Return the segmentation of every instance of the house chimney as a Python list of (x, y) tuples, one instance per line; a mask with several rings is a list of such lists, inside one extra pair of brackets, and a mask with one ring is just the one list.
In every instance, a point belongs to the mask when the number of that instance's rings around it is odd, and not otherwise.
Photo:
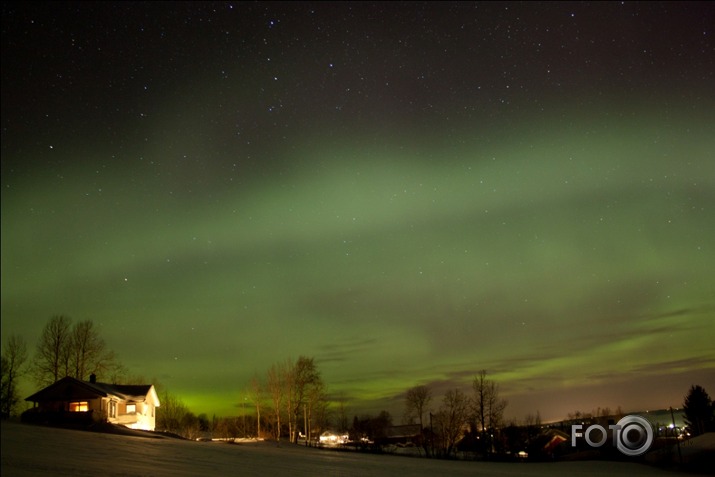
[(89, 382), (92, 383), (96, 383), (96, 376), (93, 372), (92, 374), (90, 374)]

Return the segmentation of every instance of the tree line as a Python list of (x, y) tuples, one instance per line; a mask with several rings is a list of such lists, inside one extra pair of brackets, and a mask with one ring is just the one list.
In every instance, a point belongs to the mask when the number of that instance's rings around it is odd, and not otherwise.
[[(326, 428), (329, 418), (327, 412), (329, 403), (326, 386), (313, 357), (300, 356), (297, 360), (288, 359), (275, 363), (268, 368), (263, 379), (258, 375), (254, 375), (249, 384), (247, 391), (247, 398), (251, 403), (256, 413), (256, 436), (268, 435), (278, 440), (283, 436), (287, 436), (290, 442), (297, 442), (301, 432), (309, 442), (315, 429)], [(268, 429), (261, 430), (262, 414), (263, 420)]]
[(126, 369), (119, 361), (115, 353), (108, 348), (93, 320), (86, 320), (73, 323), (70, 317), (59, 315), (51, 318), (44, 326), (35, 348), (34, 354), (30, 356), (27, 343), (20, 335), (11, 335), (4, 344), (2, 354), (2, 388), (0, 392), (0, 412), (5, 419), (20, 412), (22, 400), (19, 394), (18, 381), (28, 374), (39, 387), (45, 387), (67, 376), (85, 380), (92, 374), (99, 375), (113, 383), (128, 382), (130, 379)]
[[(302, 356), (295, 361), (288, 359), (274, 364), (267, 371), (264, 379), (254, 375), (245, 394), (245, 398), (256, 412), (256, 418), (243, 416), (238, 422), (235, 418), (214, 418), (210, 420), (204, 415), (196, 416), (180, 398), (163, 389), (155, 381), (161, 404), (157, 411), (157, 429), (193, 439), (208, 431), (236, 438), (240, 434), (280, 439), (286, 437), (292, 442), (297, 442), (300, 432), (307, 433), (310, 440), (316, 425), (326, 427), (328, 402), (325, 385), (313, 358)], [(75, 322), (63, 314), (51, 318), (44, 326), (31, 357), (26, 340), (17, 335), (9, 336), (4, 343), (2, 353), (2, 387), (0, 391), (0, 412), (3, 419), (17, 415), (23, 408), (18, 385), (21, 378), (29, 375), (38, 387), (45, 387), (67, 376), (86, 381), (92, 373), (105, 381), (117, 384), (138, 384), (147, 382), (141, 377), (131, 376), (102, 338), (97, 326), (90, 320)], [(255, 424), (255, 432), (249, 430), (246, 424), (247, 419)]]
[[(429, 387), (420, 385), (410, 388), (405, 394), (405, 417), (408, 422), (418, 422), (421, 430), (420, 443), (427, 455), (446, 457), (450, 457), (456, 454), (459, 443), (467, 445), (474, 451), (489, 454), (495, 451), (495, 443), (499, 440), (497, 435), (502, 427), (504, 411), (508, 402), (500, 397), (498, 384), (488, 377), (487, 370), (481, 370), (472, 378), (471, 395), (459, 388), (451, 389), (445, 393), (437, 410), (433, 413), (429, 407), (432, 400), (432, 393)], [(425, 422), (425, 412), (429, 417), (429, 423)], [(470, 443), (465, 443), (465, 438)]]
[(194, 415), (181, 399), (165, 390), (160, 395), (161, 406), (157, 412), (157, 429), (191, 439), (197, 439), (205, 434), (217, 438), (255, 437), (279, 440), (287, 439), (295, 444), (301, 436), (309, 443), (321, 431), (329, 426), (330, 420), (329, 409), (329, 400), (325, 384), (313, 357), (300, 356), (297, 360), (287, 359), (273, 364), (265, 372), (264, 376), (257, 374), (253, 375), (243, 392), (239, 404), (242, 408), (242, 416), (220, 417), (214, 416), (210, 420), (204, 413), (198, 416)]
[[(172, 394), (155, 382), (161, 403), (157, 413), (157, 429), (195, 439), (208, 432), (215, 437), (256, 437), (295, 442), (302, 438), (308, 443), (316, 440), (322, 431), (330, 429), (349, 434), (352, 442), (368, 442), (382, 439), (393, 424), (392, 416), (385, 410), (374, 416), (354, 416), (351, 424), (345, 396), (330, 394), (313, 357), (299, 356), (296, 360), (287, 359), (274, 363), (265, 370), (263, 375), (256, 373), (247, 384), (241, 396), (244, 409), (241, 416), (208, 418), (205, 414), (195, 415), (179, 397)], [(443, 395), (436, 409), (430, 406), (433, 400), (433, 391), (427, 385), (417, 385), (404, 392), (404, 423), (419, 424), (418, 443), (428, 456), (451, 457), (461, 448), (488, 456), (502, 451), (519, 436), (532, 440), (540, 427), (540, 414), (526, 416), (525, 426), (504, 422), (504, 412), (508, 402), (500, 397), (498, 384), (483, 369), (473, 377), (470, 389), (450, 389)], [(25, 375), (30, 375), (38, 386), (44, 387), (68, 376), (83, 380), (93, 373), (112, 383), (130, 384), (145, 383), (145, 378), (130, 376), (113, 351), (109, 350), (93, 322), (88, 320), (73, 323), (69, 317), (59, 315), (51, 318), (44, 327), (31, 358), (24, 338), (15, 335), (8, 336), (2, 348), (2, 385), (0, 391), (0, 413), (4, 419), (18, 413), (22, 401), (18, 391), (18, 381)], [(715, 430), (715, 405), (702, 387), (693, 385), (685, 399), (683, 409), (688, 427), (693, 435)], [(599, 409), (591, 413), (574, 412), (569, 414), (569, 420), (612, 416), (610, 408)], [(250, 407), (251, 414), (246, 413), (245, 405)], [(619, 407), (615, 414), (623, 414)]]

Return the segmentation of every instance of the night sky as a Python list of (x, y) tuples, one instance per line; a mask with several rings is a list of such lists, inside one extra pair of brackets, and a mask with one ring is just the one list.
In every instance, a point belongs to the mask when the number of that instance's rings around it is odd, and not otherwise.
[(54, 314), (95, 321), (108, 345), (133, 373), (157, 379), (198, 413), (238, 415), (251, 376), (288, 357), (313, 356), (332, 394), (344, 396), (352, 413), (388, 411), (401, 420), (404, 390), (421, 383), (433, 387), (435, 411), (446, 388), (469, 390), (473, 375), (485, 368), (509, 401), (505, 416), (519, 419), (538, 410), (543, 420), (564, 418), (569, 411), (621, 406), (624, 411), (680, 406), (691, 383), (715, 392), (715, 8), (714, 2), (421, 3), (15, 3), (2, 3), (2, 335), (21, 334), (33, 349), (43, 327)]

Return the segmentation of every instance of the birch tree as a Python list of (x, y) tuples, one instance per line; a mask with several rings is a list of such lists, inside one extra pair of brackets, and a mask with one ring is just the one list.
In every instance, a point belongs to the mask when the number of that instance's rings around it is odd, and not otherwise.
[(261, 433), (261, 410), (263, 406), (265, 395), (265, 388), (258, 375), (254, 374), (249, 384), (248, 391), (248, 396), (255, 408), (257, 425), (256, 432), (256, 437), (260, 439)]
[[(295, 411), (294, 406), (295, 400), (295, 385), (296, 379), (295, 370), (295, 364), (290, 358), (286, 360), (281, 368), (282, 374), (282, 382), (285, 408), (286, 412), (286, 417), (288, 421), (288, 431), (289, 441), (293, 442), (297, 440), (297, 433), (296, 428), (297, 424)], [(299, 406), (295, 406), (297, 410)]]
[(268, 369), (266, 382), (268, 392), (272, 403), (275, 423), (275, 436), (278, 441), (280, 440), (281, 428), (281, 413), (283, 408), (285, 397), (285, 387), (283, 382), (285, 374), (282, 364), (277, 363), (274, 364)]
[(60, 315), (52, 317), (43, 329), (36, 351), (33, 363), (32, 370), (38, 386), (46, 386), (55, 382), (69, 374), (69, 352), (71, 340), (71, 320), (65, 316)]
[[(294, 417), (293, 423), (299, 423), (299, 418), (302, 406), (307, 406), (306, 399), (310, 386), (315, 385), (320, 378), (314, 363), (314, 359), (302, 356), (300, 356), (293, 367), (292, 374), (292, 382), (291, 411)], [(292, 433), (292, 441), (297, 442), (298, 432), (297, 434), (297, 424)]]

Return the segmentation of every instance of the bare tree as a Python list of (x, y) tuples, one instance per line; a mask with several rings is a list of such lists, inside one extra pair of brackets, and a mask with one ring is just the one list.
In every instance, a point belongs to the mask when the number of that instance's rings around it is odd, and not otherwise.
[(442, 404), (436, 416), (437, 435), (439, 439), (440, 449), (444, 456), (449, 456), (456, 452), (456, 446), (468, 423), (470, 415), (469, 399), (460, 389), (455, 389), (447, 392), (444, 397)]
[(45, 386), (53, 383), (69, 374), (69, 351), (71, 340), (71, 320), (65, 316), (59, 315), (52, 318), (44, 327), (39, 341), (37, 347), (33, 365), (33, 373), (38, 385)]
[(283, 406), (283, 402), (285, 398), (283, 380), (286, 373), (284, 371), (282, 365), (278, 363), (271, 366), (267, 373), (267, 386), (271, 401), (273, 405), (273, 410), (275, 417), (275, 423), (276, 427), (275, 434), (276, 439), (280, 441), (281, 425), (281, 411)]
[(92, 321), (86, 320), (75, 324), (72, 329), (69, 350), (69, 356), (71, 375), (77, 379), (86, 379), (91, 374), (103, 374), (110, 370), (115, 360), (114, 354), (106, 348), (105, 341), (101, 338)]
[(8, 338), (7, 343), (2, 352), (1, 360), (0, 411), (1, 418), (7, 418), (15, 414), (18, 405), (20, 401), (17, 388), (17, 380), (25, 373), (25, 363), (27, 359), (27, 345), (23, 338), (17, 335), (12, 335)]
[(541, 426), (541, 423), (540, 412), (537, 410), (535, 415), (530, 413), (527, 414), (524, 419), (524, 426), (529, 427), (537, 427), (537, 428)]
[[(294, 417), (293, 423), (298, 423), (301, 410), (305, 411), (302, 406), (307, 406), (306, 399), (310, 386), (315, 385), (320, 378), (313, 359), (304, 356), (300, 356), (293, 367), (292, 376), (292, 394), (290, 399), (292, 407), (291, 411)], [(292, 433), (292, 442), (297, 442), (298, 432), (297, 434), (297, 424)], [(305, 429), (306, 433), (309, 430)]]
[(66, 376), (71, 376), (78, 379), (87, 379), (92, 373), (101, 375), (105, 374), (114, 381), (127, 371), (117, 361), (113, 352), (107, 349), (105, 342), (100, 336), (93, 322), (88, 320), (77, 323), (73, 326), (69, 317), (59, 315), (50, 319), (43, 329), (36, 351), (32, 367), (37, 384), (42, 386), (51, 384)]
[(431, 400), (431, 391), (426, 385), (420, 385), (409, 389), (406, 393), (405, 402), (406, 415), (408, 416), (408, 420), (415, 416), (419, 421), (421, 431), (424, 428), (423, 417), (425, 411)]
[(107, 382), (115, 384), (143, 384), (156, 381), (156, 379), (151, 381), (147, 380), (141, 375), (130, 375), (128, 368), (118, 361), (113, 361), (107, 370), (106, 373)]
[(260, 379), (257, 374), (254, 374), (249, 384), (248, 393), (248, 397), (256, 408), (256, 418), (257, 424), (256, 433), (256, 437), (260, 439), (261, 433), (261, 410), (263, 406), (265, 395), (265, 389)]
[(290, 358), (285, 360), (280, 369), (282, 373), (281, 382), (283, 389), (284, 401), (286, 416), (288, 423), (288, 434), (290, 442), (294, 442), (294, 434), (297, 441), (297, 430), (296, 432), (297, 423), (296, 419), (299, 408), (299, 404), (294, 406), (296, 399), (295, 395), (296, 379), (296, 367), (294, 362)]
[[(535, 415), (530, 413), (525, 416), (524, 422), (524, 426), (528, 439), (533, 439), (539, 434), (541, 426), (541, 421), (540, 412), (537, 410)], [(514, 428), (516, 425), (514, 422)]]
[(474, 395), (473, 398), (473, 411), (483, 437), (487, 452), (491, 452), (491, 431), (499, 427), (508, 401), (499, 398), (498, 385), (493, 381), (487, 378), (487, 371), (482, 369), (474, 379), (473, 384)]
[(299, 425), (302, 419), (304, 430), (310, 433), (309, 420), (313, 418), (312, 412), (319, 419), (326, 415), (327, 409), (327, 401), (323, 384), (313, 358), (301, 356), (296, 362), (290, 359), (272, 365), (267, 372), (266, 386), (273, 407), (272, 411), (275, 424), (276, 439), (280, 439), (282, 417), (287, 419), (289, 438), (290, 442), (297, 442)]
[(311, 441), (313, 428), (316, 427), (319, 431), (328, 426), (329, 419), (328, 412), (328, 401), (325, 383), (317, 372), (316, 377), (309, 385), (306, 394), (304, 407), (307, 412), (307, 417), (305, 425), (307, 442)]
[(424, 413), (431, 401), (431, 391), (426, 385), (420, 385), (409, 389), (406, 393), (405, 398), (405, 416), (407, 421), (411, 423), (415, 417), (418, 419), (420, 427), (420, 440), (426, 454), (429, 455), (430, 451), (427, 440), (424, 439), (424, 424), (423, 419)]

